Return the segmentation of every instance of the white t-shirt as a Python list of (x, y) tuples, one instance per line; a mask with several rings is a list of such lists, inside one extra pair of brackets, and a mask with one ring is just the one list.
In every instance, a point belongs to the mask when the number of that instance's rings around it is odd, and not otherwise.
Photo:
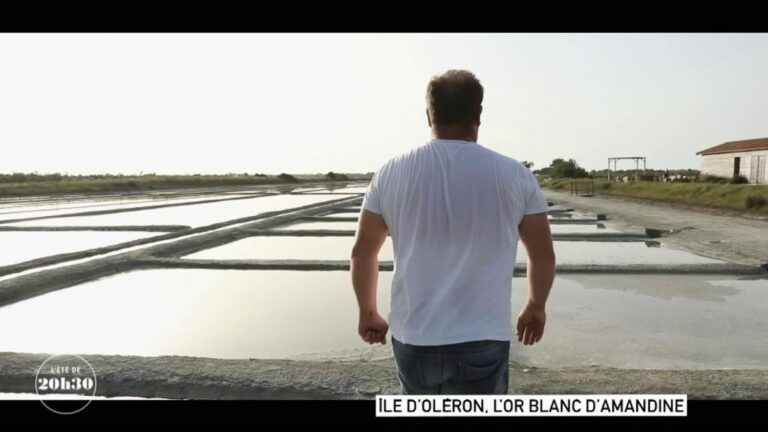
[(390, 328), (392, 336), (402, 342), (415, 345), (443, 345), (478, 340), (512, 340), (511, 289), (519, 235), (518, 226), (524, 215), (547, 212), (547, 204), (534, 175), (517, 161), (473, 142), (454, 140), (434, 140), (391, 159), (376, 172), (364, 197), (363, 209), (382, 215), (389, 229), (394, 251), (394, 274), (391, 292)]

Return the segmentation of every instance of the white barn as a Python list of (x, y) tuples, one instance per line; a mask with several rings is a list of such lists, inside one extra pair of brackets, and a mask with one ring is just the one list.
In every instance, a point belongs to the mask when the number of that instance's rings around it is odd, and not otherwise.
[(696, 153), (702, 156), (702, 164), (701, 173), (730, 178), (739, 175), (746, 177), (752, 184), (768, 184), (768, 174), (766, 168), (766, 162), (768, 158), (768, 138), (755, 139), (727, 142)]

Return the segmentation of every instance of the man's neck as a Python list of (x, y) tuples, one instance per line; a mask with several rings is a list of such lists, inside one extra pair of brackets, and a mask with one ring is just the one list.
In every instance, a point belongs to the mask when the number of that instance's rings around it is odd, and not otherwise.
[(477, 141), (477, 130), (469, 130), (466, 128), (447, 128), (432, 128), (432, 134), (435, 139), (450, 140), (459, 140), (473, 142)]

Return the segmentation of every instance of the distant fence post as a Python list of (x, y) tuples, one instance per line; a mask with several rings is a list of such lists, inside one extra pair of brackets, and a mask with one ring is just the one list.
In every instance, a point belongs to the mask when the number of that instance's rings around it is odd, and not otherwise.
[[(590, 178), (584, 179), (580, 179), (574, 178), (570, 179), (570, 194), (573, 195), (579, 196), (583, 195), (588, 196), (594, 196), (594, 178)], [(580, 184), (584, 181), (584, 186), (580, 188)]]

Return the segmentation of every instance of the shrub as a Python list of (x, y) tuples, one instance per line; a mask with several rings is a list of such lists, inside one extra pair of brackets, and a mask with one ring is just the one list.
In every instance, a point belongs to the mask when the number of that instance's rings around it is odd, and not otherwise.
[(749, 180), (745, 177), (741, 175), (738, 175), (729, 180), (729, 183), (734, 184), (748, 184)]
[(748, 209), (757, 209), (762, 207), (768, 205), (768, 197), (761, 195), (747, 195), (745, 202), (745, 207)]
[(573, 159), (565, 160), (561, 158), (553, 160), (550, 166), (537, 171), (540, 174), (555, 178), (582, 178), (589, 177), (589, 173), (584, 169), (578, 166), (578, 163)]
[(700, 181), (707, 183), (714, 183), (723, 184), (728, 183), (729, 179), (725, 177), (716, 176), (712, 175), (705, 175), (700, 178)]
[(277, 176), (278, 180), (279, 179), (286, 182), (298, 182), (298, 179), (294, 176), (289, 174), (283, 173), (282, 173)]
[(612, 185), (612, 183), (608, 182), (603, 182), (597, 183), (596, 181), (595, 187), (596, 189), (601, 190), (606, 190), (611, 189)]
[(329, 172), (324, 176), (327, 178), (331, 180), (349, 180), (348, 176), (344, 174), (338, 174), (333, 172)]

